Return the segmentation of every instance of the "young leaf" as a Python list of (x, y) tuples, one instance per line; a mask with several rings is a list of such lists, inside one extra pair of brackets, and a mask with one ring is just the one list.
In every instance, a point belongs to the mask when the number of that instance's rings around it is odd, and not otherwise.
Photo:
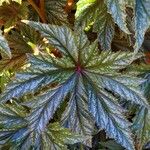
[(11, 57), (11, 52), (8, 44), (6, 40), (2, 35), (2, 31), (0, 29), (0, 52), (3, 53), (9, 57)]
[[(149, 106), (142, 94), (138, 89), (138, 85), (142, 83), (140, 78), (136, 78), (130, 75), (123, 75), (119, 72), (128, 66), (132, 61), (139, 57), (133, 57), (133, 53), (127, 52), (118, 52), (104, 51), (99, 54), (97, 43), (96, 41), (90, 45), (88, 41), (86, 42), (85, 36), (82, 32), (80, 38), (79, 33), (75, 34), (71, 30), (64, 26), (60, 26), (48, 25), (30, 21), (24, 21), (32, 27), (39, 31), (53, 46), (59, 49), (63, 54), (62, 59), (44, 55), (38, 56), (29, 56), (29, 61), (31, 65), (28, 70), (21, 74), (18, 74), (17, 79), (10, 84), (2, 95), (1, 98), (1, 102), (5, 102), (14, 97), (20, 97), (24, 94), (29, 93), (53, 83), (57, 83), (55, 89), (49, 88), (44, 94), (35, 96), (35, 99), (27, 103), (28, 108), (30, 105), (32, 110), (28, 118), (31, 128), (39, 133), (40, 133), (44, 130), (62, 101), (68, 101), (68, 110), (65, 110), (61, 120), (64, 125), (79, 133), (86, 134), (92, 134), (88, 131), (91, 129), (93, 118), (100, 129), (104, 129), (109, 137), (114, 139), (124, 147), (130, 150), (134, 149), (133, 142), (129, 128), (130, 125), (124, 116), (124, 109), (119, 104), (119, 100), (129, 101), (142, 106), (147, 107)], [(81, 45), (81, 36), (84, 42)], [(86, 125), (83, 121), (89, 121)], [(133, 83), (131, 88), (131, 82)], [(82, 106), (82, 105), (84, 105), (84, 110)], [(73, 119), (70, 117), (76, 117)], [(70, 111), (72, 108), (73, 112)], [(74, 108), (71, 106), (74, 105)]]

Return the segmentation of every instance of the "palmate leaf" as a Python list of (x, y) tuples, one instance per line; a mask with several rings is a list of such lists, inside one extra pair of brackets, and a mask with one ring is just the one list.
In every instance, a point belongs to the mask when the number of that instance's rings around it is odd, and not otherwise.
[(2, 31), (0, 29), (0, 52), (4, 54), (9, 57), (11, 57), (11, 52), (8, 44), (6, 40), (2, 35)]
[(89, 26), (89, 25), (93, 24), (93, 30), (94, 32), (98, 32), (98, 38), (101, 45), (101, 48), (104, 50), (110, 50), (111, 48), (111, 43), (114, 35), (114, 31), (115, 25), (111, 16), (107, 11), (107, 8), (104, 2), (103, 1), (93, 0), (80, 0), (77, 4), (77, 9), (76, 16), (77, 22), (76, 20), (77, 26), (78, 26), (82, 25), (84, 28)]
[(94, 31), (95, 31), (99, 33), (98, 36), (99, 41), (101, 45), (101, 48), (104, 50), (110, 50), (111, 48), (112, 39), (113, 39), (115, 31), (115, 25), (110, 14), (108, 12), (107, 14), (107, 9), (105, 5), (104, 5), (98, 9), (100, 9), (97, 19), (95, 22), (94, 27), (93, 25)]
[(104, 51), (99, 54), (97, 42), (96, 41), (90, 45), (83, 32), (80, 37), (78, 33), (74, 33), (67, 27), (42, 24), (37, 22), (27, 21), (23, 21), (37, 30), (48, 40), (51, 45), (60, 50), (63, 55), (61, 59), (52, 57), (51, 55), (29, 56), (30, 66), (26, 72), (17, 75), (15, 80), (7, 86), (5, 91), (1, 96), (1, 102), (6, 102), (15, 97), (20, 97), (24, 94), (29, 93), (53, 83), (57, 83), (55, 88), (49, 87), (46, 92), (34, 98), (34, 99), (24, 104), (25, 105), (31, 108), (31, 112), (28, 117), (28, 119), (31, 128), (41, 134), (45, 129), (56, 110), (64, 100), (69, 103), (62, 117), (61, 121), (64, 126), (69, 128), (74, 131), (84, 135), (89, 135), (94, 128), (92, 122), (97, 124), (100, 129), (105, 129), (108, 136), (115, 139), (120, 144), (129, 150), (133, 150), (134, 148), (133, 142), (129, 128), (129, 124), (124, 115), (124, 111), (118, 102), (120, 99), (129, 101), (136, 104), (141, 105), (146, 108), (149, 105), (138, 89), (138, 85), (143, 81), (139, 78), (136, 78), (130, 75), (123, 75), (120, 73), (120, 69), (124, 69), (135, 59), (139, 57), (139, 56), (133, 58), (133, 53), (127, 52), (118, 52)]
[(13, 149), (24, 150), (32, 148), (39, 149), (62, 150), (62, 149), (66, 150), (67, 148), (66, 144), (73, 144), (83, 140), (84, 139), (80, 136), (76, 134), (71, 133), (68, 129), (63, 128), (57, 123), (49, 124), (49, 126), (45, 128), (41, 135), (37, 135), (39, 134), (34, 130), (32, 132), (28, 119), (25, 118), (28, 116), (27, 110), (18, 104), (12, 104), (11, 106), (9, 105), (0, 105), (0, 144), (5, 146), (6, 143), (10, 149)]
[(145, 33), (149, 27), (150, 25), (150, 1), (146, 0), (135, 0), (135, 11), (134, 9), (135, 13), (134, 11), (135, 15), (135, 34), (136, 42), (134, 47), (136, 52), (137, 51), (138, 51), (140, 47), (141, 47), (144, 40), (144, 37)]
[[(121, 144), (125, 147), (129, 149), (134, 149), (133, 142), (131, 137), (129, 133), (130, 133), (129, 128), (128, 130), (129, 124), (123, 115), (123, 111), (121, 107), (116, 103), (114, 102), (115, 100), (111, 97), (110, 97), (109, 93), (104, 92), (106, 91), (101, 90), (94, 88), (94, 84), (91, 83), (94, 81), (89, 81), (91, 80), (87, 78), (87, 79), (89, 82), (89, 84), (87, 84), (88, 90), (88, 91), (89, 111), (92, 113), (99, 127), (100, 127), (105, 130), (107, 134), (110, 138), (114, 138), (117, 142)], [(112, 99), (114, 100), (113, 102)]]

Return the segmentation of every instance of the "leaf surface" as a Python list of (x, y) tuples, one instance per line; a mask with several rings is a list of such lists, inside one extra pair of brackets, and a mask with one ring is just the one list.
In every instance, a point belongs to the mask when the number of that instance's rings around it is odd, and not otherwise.
[(122, 0), (106, 0), (106, 4), (107, 4), (108, 11), (112, 16), (115, 22), (120, 28), (121, 30), (128, 34), (129, 32), (128, 27), (127, 29), (126, 16), (126, 1)]
[[(38, 56), (29, 55), (29, 61), (31, 65), (29, 66), (28, 71), (18, 75), (16, 80), (12, 82), (12, 85), (7, 87), (0, 100), (4, 102), (14, 97), (20, 97), (24, 94), (31, 92), (35, 93), (35, 90), (48, 86), (48, 84), (57, 83), (54, 87), (48, 87), (46, 92), (42, 94), (40, 93), (32, 100), (27, 102), (26, 106), (32, 108), (28, 118), (31, 129), (39, 133), (43, 132), (46, 127), (53, 117), (58, 107), (61, 107), (61, 102), (66, 102), (67, 106), (61, 117), (61, 123), (72, 130), (85, 136), (92, 134), (92, 130), (94, 129), (94, 122), (101, 129), (105, 129), (105, 130), (109, 137), (114, 139), (124, 147), (130, 150), (134, 150), (134, 146), (129, 125), (130, 125), (124, 115), (124, 110), (119, 103), (120, 100), (129, 101), (144, 107), (144, 108), (148, 107), (148, 104), (138, 87), (144, 81), (140, 78), (137, 78), (129, 74), (122, 75), (121, 70), (125, 68), (142, 55), (138, 55), (133, 58), (133, 53), (129, 52), (121, 52), (103, 51), (99, 54), (97, 40), (91, 44), (90, 43), (83, 32), (79, 32), (75, 33), (66, 27), (62, 26), (47, 25), (30, 21), (24, 21), (32, 27), (39, 31), (43, 37), (47, 38), (52, 46), (59, 48), (59, 51), (63, 53), (62, 58), (57, 58), (50, 56), (52, 55), (47, 56), (43, 54)], [(83, 37), (83, 43), (81, 42)]]

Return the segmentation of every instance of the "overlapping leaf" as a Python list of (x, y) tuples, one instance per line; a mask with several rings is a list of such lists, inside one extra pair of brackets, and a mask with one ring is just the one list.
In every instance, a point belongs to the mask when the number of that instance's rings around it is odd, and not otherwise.
[(141, 72), (143, 77), (145, 78), (145, 82), (141, 85), (141, 87), (144, 92), (145, 97), (147, 98), (148, 102), (150, 102), (150, 65), (143, 65), (142, 67), (141, 65), (142, 72), (140, 69), (140, 73)]
[[(63, 150), (67, 149), (66, 143), (67, 144), (73, 144), (81, 142), (82, 142), (87, 138), (83, 138), (83, 137), (78, 135), (78, 134), (73, 133), (69, 132), (71, 131), (65, 128), (62, 128), (58, 123), (54, 123), (49, 125), (45, 135), (43, 137), (43, 149), (50, 149), (51, 147), (51, 150), (60, 150), (65, 149)], [(49, 137), (49, 141), (48, 139)]]
[(93, 27), (93, 31), (96, 32), (98, 32), (98, 38), (100, 43), (103, 50), (110, 50), (111, 48), (111, 44), (114, 34), (114, 30), (115, 26), (113, 20), (111, 16), (107, 11), (107, 8), (104, 2), (102, 0), (101, 2), (96, 0), (80, 0), (77, 4), (77, 13), (76, 11), (77, 26), (78, 26), (82, 25), (84, 28), (90, 26), (90, 25), (94, 25)]
[[(96, 41), (90, 45), (83, 33), (79, 37), (79, 33), (75, 34), (71, 30), (64, 26), (58, 27), (60, 26), (49, 25), (28, 21), (23, 21), (40, 32), (49, 42), (51, 44), (59, 50), (63, 55), (61, 59), (55, 58), (50, 55), (33, 56), (29, 55), (29, 61), (31, 65), (26, 72), (17, 75), (15, 80), (9, 85), (7, 87), (5, 91), (1, 96), (1, 102), (5, 102), (15, 97), (20, 97), (24, 94), (34, 91), (53, 83), (57, 83), (56, 87), (54, 88), (49, 87), (46, 92), (39, 96), (37, 96), (31, 102), (27, 102), (26, 106), (31, 106), (32, 110), (28, 118), (30, 124), (32, 129), (38, 131), (40, 134), (44, 129), (52, 118), (56, 110), (64, 100), (69, 102), (67, 108), (62, 116), (62, 124), (72, 130), (85, 135), (91, 134), (92, 120), (94, 119), (99, 128), (104, 129), (109, 137), (113, 138), (124, 147), (130, 150), (134, 149), (133, 141), (131, 137), (131, 133), (129, 129), (129, 124), (124, 115), (124, 111), (118, 102), (120, 98), (148, 108), (148, 104), (142, 94), (138, 89), (138, 85), (143, 81), (139, 78), (135, 78), (130, 75), (123, 75), (120, 73), (120, 69), (124, 69), (135, 59), (139, 57), (133, 57), (133, 53), (128, 52), (117, 52), (115, 53), (110, 51), (99, 53)], [(81, 43), (81, 36), (83, 39), (83, 43)]]
[(130, 33), (128, 28), (127, 25), (127, 17), (129, 17), (129, 15), (127, 12), (127, 6), (131, 8), (134, 12), (134, 18), (133, 16), (131, 21), (130, 19), (130, 24), (134, 21), (134, 25), (132, 23), (132, 29), (134, 27), (135, 37), (136, 41), (134, 47), (135, 51), (137, 52), (140, 48), (144, 40), (144, 37), (145, 33), (150, 26), (150, 2), (147, 0), (123, 1), (125, 0), (107, 0), (103, 1), (93, 0), (79, 0), (77, 4), (76, 21), (78, 26), (89, 27), (94, 24), (94, 31), (98, 32), (99, 36), (99, 40), (102, 47), (102, 49), (110, 49), (111, 42), (114, 34), (114, 23), (116, 23), (122, 31), (128, 34)]

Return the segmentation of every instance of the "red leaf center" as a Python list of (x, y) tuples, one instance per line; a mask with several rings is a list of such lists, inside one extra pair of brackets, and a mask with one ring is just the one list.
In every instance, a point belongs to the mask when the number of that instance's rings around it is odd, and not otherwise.
[(76, 67), (76, 71), (77, 73), (81, 73), (83, 69), (81, 65), (79, 64), (77, 64)]

